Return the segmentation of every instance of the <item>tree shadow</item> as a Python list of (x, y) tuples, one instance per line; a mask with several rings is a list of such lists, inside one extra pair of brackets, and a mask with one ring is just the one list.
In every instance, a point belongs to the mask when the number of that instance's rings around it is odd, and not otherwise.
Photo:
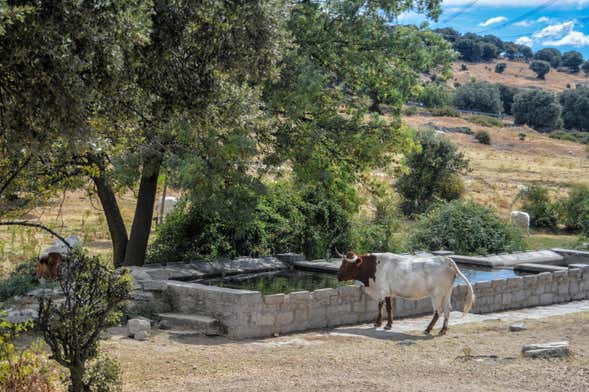
[(381, 329), (350, 327), (329, 331), (330, 336), (355, 336), (375, 339), (395, 341), (412, 340), (430, 340), (434, 338), (434, 335), (428, 335), (422, 334), (420, 335)]

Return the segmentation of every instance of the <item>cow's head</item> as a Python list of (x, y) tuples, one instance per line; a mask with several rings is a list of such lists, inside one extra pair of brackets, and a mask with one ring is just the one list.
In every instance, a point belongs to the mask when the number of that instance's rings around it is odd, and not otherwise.
[(371, 254), (365, 254), (359, 255), (349, 251), (344, 255), (340, 255), (343, 259), (339, 270), (337, 276), (338, 281), (342, 281), (355, 280), (360, 282), (367, 287), (370, 285), (370, 280), (375, 280), (376, 273), (377, 257)]
[(53, 279), (57, 278), (58, 274), (58, 270), (60, 265), (63, 261), (63, 255), (59, 253), (53, 252), (45, 255), (39, 259), (36, 270), (36, 275), (38, 279)]

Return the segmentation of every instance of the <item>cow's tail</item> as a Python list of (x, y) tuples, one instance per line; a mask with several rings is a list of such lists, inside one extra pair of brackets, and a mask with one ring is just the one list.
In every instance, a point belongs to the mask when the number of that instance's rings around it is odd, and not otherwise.
[(463, 311), (463, 316), (467, 314), (470, 310), (475, 300), (475, 296), (474, 291), (470, 282), (469, 281), (460, 270), (454, 261), (450, 258), (449, 258), (451, 266), (460, 278), (466, 283), (468, 290), (467, 297)]

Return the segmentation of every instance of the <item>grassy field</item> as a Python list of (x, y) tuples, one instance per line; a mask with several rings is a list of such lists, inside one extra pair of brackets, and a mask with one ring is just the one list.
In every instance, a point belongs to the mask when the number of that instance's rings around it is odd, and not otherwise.
[[(455, 62), (453, 65), (453, 72), (454, 76), (450, 80), (451, 85), (455, 82), (465, 84), (470, 82), (474, 78), (478, 81), (484, 80), (494, 83), (500, 83), (511, 86), (521, 88), (539, 88), (552, 91), (561, 91), (567, 88), (567, 83), (573, 89), (577, 83), (588, 83), (589, 81), (582, 72), (575, 74), (571, 74), (563, 72), (558, 72), (553, 69), (545, 76), (545, 80), (537, 79), (535, 73), (529, 69), (529, 64), (523, 62), (507, 61), (501, 60), (488, 63), (479, 63), (475, 64), (462, 62)], [(504, 72), (501, 74), (495, 72), (495, 65), (499, 62), (505, 62), (507, 66)], [(468, 69), (464, 71), (461, 70), (461, 64), (466, 64)]]

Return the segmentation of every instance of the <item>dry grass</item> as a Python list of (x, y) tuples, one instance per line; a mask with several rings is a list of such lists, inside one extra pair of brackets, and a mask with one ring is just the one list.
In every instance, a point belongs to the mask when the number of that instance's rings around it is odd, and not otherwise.
[[(492, 127), (484, 127), (470, 122), (465, 118), (412, 116), (404, 118), (410, 126), (418, 128), (430, 123), (447, 127), (468, 126), (474, 131), (485, 130), (491, 135), (492, 145), (479, 144), (472, 136), (455, 133), (447, 133), (446, 137), (456, 143), (470, 161), (471, 172), (467, 175), (465, 181), (467, 192), (467, 197), (480, 203), (494, 207), (507, 217), (517, 194), (523, 185), (532, 184), (540, 184), (548, 187), (558, 194), (563, 194), (574, 184), (589, 184), (589, 160), (583, 145), (576, 143), (552, 139), (527, 127), (504, 126), (500, 128)], [(519, 141), (519, 133), (526, 133), (525, 141)], [(509, 120), (505, 120), (505, 125), (509, 125)]]
[[(102, 346), (121, 362), (126, 392), (170, 391), (352, 391), (367, 390), (422, 391), (589, 391), (589, 312), (570, 315), (528, 322), (528, 331), (516, 333), (507, 333), (507, 323), (498, 320), (452, 327), (448, 336), (426, 339), (419, 333), (395, 333), (385, 338), (334, 336), (319, 331), (257, 341), (232, 341), (222, 338), (171, 339), (167, 333), (160, 333), (144, 343), (116, 335)], [(573, 354), (570, 358), (554, 360), (534, 360), (521, 357), (520, 350), (525, 343), (569, 340)], [(463, 360), (466, 351), (473, 355), (498, 355), (498, 361)], [(417, 341), (413, 346), (400, 346), (397, 341), (409, 338)]]
[[(568, 83), (573, 89), (577, 83), (587, 83), (588, 79), (584, 77), (584, 73), (573, 74), (558, 72), (553, 69), (545, 76), (545, 80), (537, 79), (534, 72), (528, 68), (529, 64), (522, 62), (507, 61), (501, 60), (488, 63), (476, 63), (476, 64), (460, 62), (456, 62), (452, 65), (454, 76), (450, 80), (450, 84), (457, 82), (464, 84), (469, 83), (473, 77), (478, 81), (488, 81), (492, 83), (500, 83), (511, 86), (521, 88), (540, 88), (552, 91), (561, 91), (567, 88)], [(494, 72), (496, 62), (504, 62), (508, 65), (502, 74)], [(468, 71), (460, 71), (461, 64), (467, 64)]]

